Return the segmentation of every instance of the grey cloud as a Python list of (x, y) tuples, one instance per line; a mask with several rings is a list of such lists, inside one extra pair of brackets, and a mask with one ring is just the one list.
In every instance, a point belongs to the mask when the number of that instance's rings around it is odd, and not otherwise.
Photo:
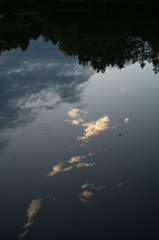
[(8, 138), (0, 137), (0, 152), (4, 150), (8, 145), (9, 143), (9, 139)]
[(6, 52), (1, 55), (0, 86), (0, 130), (8, 128), (13, 128), (24, 124), (33, 121), (41, 108), (53, 109), (60, 105), (62, 102), (71, 103), (77, 103), (81, 101), (82, 97), (82, 93), (85, 87), (84, 84), (94, 72), (91, 68), (88, 67), (84, 68), (78, 64), (78, 60), (75, 58), (67, 58), (56, 48), (58, 47), (51, 44), (46, 45), (40, 38), (36, 43), (36, 46), (34, 40), (30, 45), (29, 49), (25, 52), (22, 52), (18, 49), (14, 51)]

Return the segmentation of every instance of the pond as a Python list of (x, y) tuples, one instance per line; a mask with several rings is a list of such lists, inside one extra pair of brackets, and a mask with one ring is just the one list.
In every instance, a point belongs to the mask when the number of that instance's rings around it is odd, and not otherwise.
[[(104, 7), (93, 5), (91, 9), (85, 9), (83, 3), (72, 11), (69, 4), (59, 10), (40, 10), (44, 5), (41, 0), (38, 12), (34, 12), (37, 2), (29, 3), (34, 8), (28, 13), (20, 3), (16, 2), (12, 13), (8, 13), (8, 6), (1, 7), (4, 15), (0, 20), (0, 165), (0, 218), (1, 222), (0, 239), (4, 240), (23, 239), (33, 240), (52, 239), (70, 239), (75, 240), (96, 239), (121, 240), (158, 239), (159, 201), (158, 183), (159, 179), (159, 136), (159, 79), (157, 74), (159, 70), (159, 23), (155, 5), (151, 6), (134, 5), (130, 6), (109, 4)], [(67, 11), (62, 10), (68, 6)]]

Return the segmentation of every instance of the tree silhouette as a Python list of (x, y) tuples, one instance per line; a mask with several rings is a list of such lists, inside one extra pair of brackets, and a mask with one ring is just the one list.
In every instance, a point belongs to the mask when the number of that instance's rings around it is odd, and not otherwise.
[[(13, 11), (0, 20), (0, 52), (7, 50), (15, 49), (19, 47), (24, 51), (28, 48), (30, 39), (36, 39), (40, 36), (43, 36), (45, 42), (50, 41), (54, 44), (58, 43), (59, 49), (67, 56), (78, 56), (80, 64), (84, 66), (90, 63), (93, 69), (104, 73), (107, 67), (114, 67), (123, 68), (127, 62), (132, 61), (132, 63), (138, 62), (142, 68), (145, 66), (146, 62), (152, 63), (154, 72), (159, 73), (159, 21), (157, 12), (158, 10), (158, 5), (142, 5), (135, 4), (131, 5), (119, 4), (107, 4), (105, 13), (102, 16), (100, 11), (96, 11), (93, 15), (89, 9), (82, 11), (84, 4), (76, 3), (79, 7), (79, 11), (75, 11), (69, 10), (72, 3), (66, 3), (65, 1), (64, 5), (69, 7), (63, 11), (60, 7), (52, 14), (52, 10), (45, 12), (46, 8), (42, 11), (37, 13), (32, 12), (30, 13), (21, 12), (17, 15), (15, 8), (16, 4), (14, 4)], [(21, 4), (27, 3), (31, 6), (39, 5), (39, 2), (32, 2), (22, 1)], [(60, 6), (58, 1), (56, 6)], [(44, 2), (40, 1), (44, 6)]]

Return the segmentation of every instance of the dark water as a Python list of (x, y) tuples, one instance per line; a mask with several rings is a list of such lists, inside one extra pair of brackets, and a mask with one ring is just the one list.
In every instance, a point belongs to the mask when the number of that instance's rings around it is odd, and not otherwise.
[[(83, 240), (88, 239), (106, 239), (111, 240), (158, 239), (159, 209), (159, 192), (158, 188), (159, 178), (159, 126), (159, 79), (157, 74), (159, 65), (159, 46), (158, 17), (155, 13), (157, 5), (152, 7), (131, 6), (127, 11), (119, 12), (126, 6), (109, 7), (109, 12), (97, 5), (93, 6), (93, 10), (82, 12), (58, 12), (54, 14), (43, 12), (33, 13), (26, 19), (24, 15), (8, 14), (0, 19), (1, 34), (0, 39), (1, 46), (0, 67), (0, 234), (0, 240), (26, 239), (30, 240), (75, 239)], [(9, 17), (16, 18), (16, 23), (10, 24)], [(22, 25), (18, 25), (20, 16), (23, 18)], [(2, 8), (7, 12), (8, 6)]]

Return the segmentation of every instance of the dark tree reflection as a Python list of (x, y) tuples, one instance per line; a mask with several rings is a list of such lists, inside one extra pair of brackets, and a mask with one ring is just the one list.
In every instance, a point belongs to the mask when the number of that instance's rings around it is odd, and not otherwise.
[[(19, 47), (24, 51), (28, 48), (30, 39), (36, 39), (42, 35), (45, 42), (52, 41), (53, 44), (58, 43), (59, 49), (67, 56), (78, 56), (80, 64), (84, 66), (90, 63), (94, 70), (105, 72), (106, 68), (116, 66), (121, 69), (124, 67), (127, 62), (139, 63), (142, 69), (147, 62), (152, 63), (154, 72), (157, 74), (159, 71), (159, 32), (158, 4), (108, 4), (104, 3), (91, 5), (85, 2), (73, 4), (73, 3), (48, 1), (47, 3), (40, 1), (31, 3), (26, 1), (15, 1), (11, 12), (6, 10), (6, 14), (0, 20), (0, 52), (7, 50), (15, 49)], [(25, 8), (29, 9), (29, 13), (25, 13)], [(3, 5), (2, 10), (6, 8)], [(35, 14), (36, 5), (37, 9)]]

